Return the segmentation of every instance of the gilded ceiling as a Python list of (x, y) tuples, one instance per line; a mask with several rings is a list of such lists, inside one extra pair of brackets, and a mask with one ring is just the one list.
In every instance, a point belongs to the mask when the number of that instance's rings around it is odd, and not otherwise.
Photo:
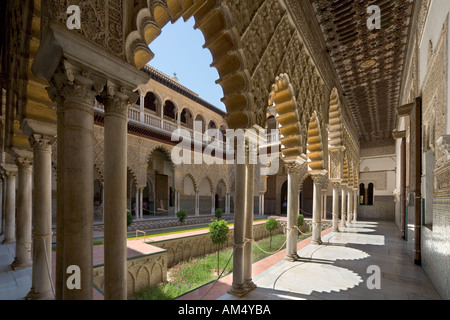
[[(399, 95), (409, 32), (411, 15), (413, 11), (413, 2), (409, 0), (379, 0), (373, 1), (363, 0), (359, 1), (345, 0), (310, 0), (325, 41), (326, 47), (339, 79), (342, 89), (359, 132), (362, 142), (392, 139), (392, 132), (395, 128), (396, 123), (396, 109), (398, 105)], [(377, 5), (380, 10), (379, 29), (370, 29), (368, 25), (373, 25), (375, 12), (367, 10), (372, 5)]]

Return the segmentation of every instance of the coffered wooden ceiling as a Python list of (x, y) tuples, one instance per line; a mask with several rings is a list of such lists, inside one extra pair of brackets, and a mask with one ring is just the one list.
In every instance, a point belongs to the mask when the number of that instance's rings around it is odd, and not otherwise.
[[(374, 1), (362, 0), (310, 0), (314, 10), (325, 40), (327, 50), (338, 75), (343, 91), (360, 134), (361, 142), (368, 142), (388, 139), (392, 139), (392, 132), (395, 127), (396, 115), (407, 44), (413, 7), (413, 0), (378, 0)], [(366, 12), (370, 5), (378, 5), (381, 10), (381, 29), (370, 30), (367, 25), (367, 20), (372, 15)]]

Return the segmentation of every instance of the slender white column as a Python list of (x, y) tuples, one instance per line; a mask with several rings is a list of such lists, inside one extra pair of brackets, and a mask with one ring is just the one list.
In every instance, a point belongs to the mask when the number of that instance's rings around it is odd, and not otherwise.
[(4, 192), (4, 181), (2, 176), (0, 173), (0, 235), (3, 234), (4, 230), (4, 205), (3, 207), (4, 201), (4, 196), (3, 198)]
[(244, 248), (244, 285), (247, 290), (251, 290), (257, 288), (252, 279), (252, 266), (253, 260), (252, 256), (253, 240), (253, 229), (254, 207), (254, 185), (255, 165), (251, 164), (247, 164), (247, 192), (246, 197), (247, 205), (245, 213), (245, 238), (246, 244)]
[(353, 223), (357, 222), (357, 218), (358, 202), (359, 204), (358, 199), (359, 195), (358, 194), (358, 189), (354, 189), (354, 197), (353, 212), (353, 216), (352, 223)]
[(200, 208), (199, 206), (200, 204), (199, 191), (196, 191), (195, 196), (195, 215), (198, 216), (200, 215)]
[[(143, 197), (144, 187), (141, 187), (139, 190), (139, 218), (140, 220), (144, 220), (144, 214), (143, 201)], [(155, 211), (156, 209), (156, 203), (155, 205)]]
[(215, 195), (213, 192), (211, 195), (211, 215), (214, 215), (215, 213)]
[(5, 208), (5, 227), (3, 244), (10, 244), (16, 242), (16, 232), (15, 228), (16, 220), (15, 216), (16, 206), (16, 180), (17, 168), (14, 170), (9, 170), (5, 172), (6, 180)]
[(26, 299), (53, 299), (53, 285), (50, 276), (52, 261), (52, 174), (51, 157), (53, 137), (46, 137), (39, 135), (33, 135), (33, 147), (34, 169), (33, 179), (34, 185), (33, 201), (34, 205), (33, 220), (33, 259), (32, 282), (32, 287)]
[(325, 188), (323, 191), (322, 189), (323, 199), (323, 217), (321, 218), (326, 219), (327, 215), (327, 191)]
[(225, 202), (225, 214), (230, 214), (230, 194), (228, 193), (226, 193)]
[(104, 249), (104, 292), (105, 300), (127, 300), (127, 224), (124, 215), (127, 209), (127, 140), (128, 108), (130, 104), (128, 100), (128, 96), (114, 88), (112, 84), (108, 82), (106, 89), (101, 95), (101, 100), (105, 106), (104, 157), (104, 163), (105, 167), (104, 172), (105, 177), (104, 190), (104, 234), (105, 238)]
[(140, 212), (139, 208), (140, 204), (140, 192), (138, 187), (136, 185), (135, 192), (135, 219), (138, 220), (141, 218), (139, 216)]
[(297, 253), (297, 248), (298, 230), (294, 227), (297, 225), (297, 221), (299, 212), (299, 188), (300, 174), (298, 166), (294, 164), (286, 164), (287, 171), (288, 175), (287, 198), (287, 229), (286, 233), (287, 237), (286, 242), (286, 255), (284, 259), (288, 261), (294, 261), (300, 258)]
[(30, 159), (22, 158), (17, 158), (18, 172), (18, 194), (17, 209), (16, 232), (16, 254), (15, 259), (11, 266), (15, 269), (19, 269), (28, 267), (32, 265), (31, 254), (32, 207), (32, 163)]
[(259, 215), (263, 216), (264, 214), (264, 208), (265, 204), (264, 199), (264, 193), (260, 193), (259, 198)]
[[(64, 255), (64, 267), (77, 266), (80, 282), (80, 290), (74, 290), (64, 282), (64, 300), (92, 300), (93, 294), (93, 204), (94, 158), (93, 154), (94, 142), (93, 136), (94, 128), (94, 104), (95, 100), (94, 83), (91, 79), (86, 78), (87, 73), (80, 74), (69, 65), (72, 80), (62, 85), (65, 112), (64, 119)], [(65, 279), (69, 280), (70, 274), (66, 270)]]
[(339, 232), (339, 227), (338, 229), (339, 221), (339, 187), (340, 183), (336, 182), (332, 182), (333, 192), (333, 202), (332, 221), (332, 232)]
[(347, 187), (346, 185), (342, 185), (341, 190), (341, 226), (344, 227), (346, 226), (346, 221), (347, 203)]
[(235, 217), (234, 234), (234, 245), (233, 268), (233, 279), (232, 286), (228, 291), (231, 295), (241, 296), (247, 292), (244, 286), (244, 242), (245, 220), (245, 215), (247, 208), (247, 201), (246, 196), (247, 188), (247, 168), (246, 164), (235, 164), (235, 203), (234, 201), (235, 208), (234, 213)]
[(319, 245), (322, 244), (321, 237), (321, 214), (322, 194), (321, 196), (322, 190), (322, 186), (321, 182), (324, 176), (321, 175), (313, 175), (313, 218), (312, 239), (311, 244)]
[(347, 227), (351, 222), (352, 211), (353, 203), (353, 192), (351, 187), (349, 187), (347, 191)]

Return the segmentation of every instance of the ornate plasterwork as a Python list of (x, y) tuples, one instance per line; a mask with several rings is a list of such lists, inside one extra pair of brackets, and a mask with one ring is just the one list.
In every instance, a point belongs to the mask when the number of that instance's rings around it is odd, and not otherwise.
[(43, 18), (42, 17), (43, 31), (49, 22), (54, 21), (61, 23), (65, 25), (68, 17), (67, 8), (72, 5), (78, 5), (82, 13), (81, 22), (82, 24), (80, 29), (76, 31), (104, 48), (109, 52), (123, 58), (125, 54), (125, 41), (124, 26), (126, 22), (124, 1), (120, 0), (87, 1), (75, 0), (42, 0), (42, 5), (41, 3)]

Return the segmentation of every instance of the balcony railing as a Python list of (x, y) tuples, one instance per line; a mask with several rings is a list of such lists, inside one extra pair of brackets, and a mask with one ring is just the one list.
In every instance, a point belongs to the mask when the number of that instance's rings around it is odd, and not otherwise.
[[(174, 131), (178, 129), (182, 129), (188, 131), (192, 140), (194, 137), (194, 130), (185, 126), (184, 124), (179, 124), (174, 121), (168, 120), (149, 113), (142, 112), (137, 105), (135, 105), (129, 109), (128, 114), (129, 122), (136, 125), (170, 135), (171, 136)], [(268, 134), (263, 139), (262, 137), (260, 147), (268, 147), (272, 145), (280, 145), (280, 136), (278, 130), (277, 132)], [(210, 138), (206, 139), (204, 134), (195, 131), (196, 135), (195, 138), (209, 144), (215, 140)], [(96, 101), (94, 108), (96, 113), (103, 114), (105, 113), (104, 106)], [(220, 149), (226, 150), (226, 141), (216, 141)]]

